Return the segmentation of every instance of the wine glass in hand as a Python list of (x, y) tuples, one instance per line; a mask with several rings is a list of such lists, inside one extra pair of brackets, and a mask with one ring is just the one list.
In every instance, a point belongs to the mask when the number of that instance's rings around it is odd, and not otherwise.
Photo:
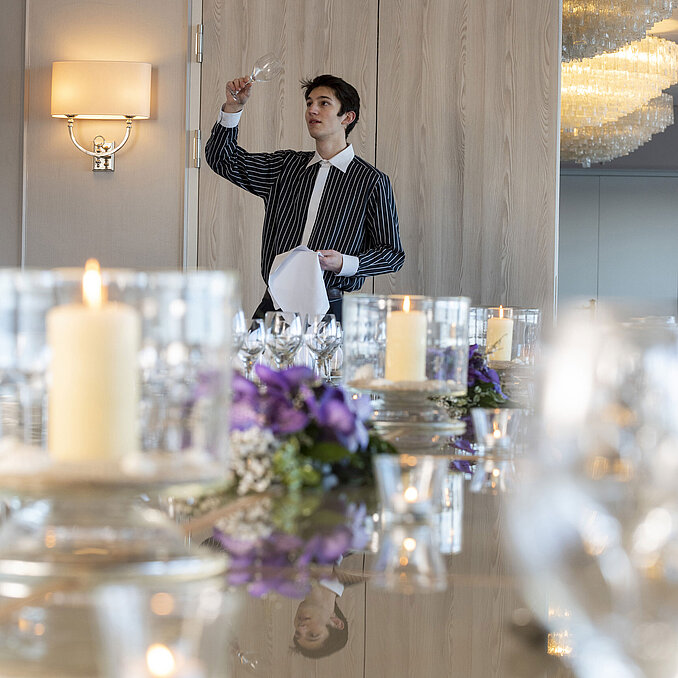
[(265, 323), (266, 346), (273, 356), (277, 368), (282, 369), (290, 366), (295, 355), (301, 345), (303, 338), (302, 324), (298, 313), (278, 311), (272, 311), (265, 314)]
[(256, 60), (251, 73), (242, 87), (236, 91), (228, 90), (235, 102), (241, 103), (238, 95), (242, 88), (251, 83), (258, 82), (267, 82), (272, 80), (278, 76), (283, 72), (283, 66), (279, 59), (272, 53), (267, 53)]
[(259, 357), (266, 347), (265, 338), (265, 332), (263, 320), (259, 319), (253, 319), (250, 326), (249, 330), (245, 335), (239, 353), (242, 361), (245, 367), (245, 377), (251, 380), (253, 367)]

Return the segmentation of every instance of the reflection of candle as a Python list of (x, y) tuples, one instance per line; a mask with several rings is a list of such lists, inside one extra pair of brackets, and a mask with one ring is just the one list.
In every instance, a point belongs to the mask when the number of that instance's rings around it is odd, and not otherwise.
[(424, 311), (410, 311), (410, 296), (405, 296), (402, 311), (393, 311), (388, 314), (386, 322), (386, 339), (385, 378), (390, 381), (426, 381), (426, 369), (427, 323)]
[(51, 352), (51, 382), (49, 390), (48, 445), (52, 457), (61, 461), (76, 461), (98, 459), (115, 459), (138, 448), (137, 427), (138, 378), (136, 365), (140, 336), (140, 320), (137, 312), (129, 305), (102, 302), (102, 284), (97, 261), (89, 260), (83, 278), (83, 304), (76, 303), (54, 307), (47, 316), (47, 339)]
[(502, 306), (499, 307), (499, 316), (489, 317), (487, 323), (486, 346), (489, 361), (510, 361), (511, 357), (513, 326), (513, 322), (512, 318), (504, 317), (504, 310)]

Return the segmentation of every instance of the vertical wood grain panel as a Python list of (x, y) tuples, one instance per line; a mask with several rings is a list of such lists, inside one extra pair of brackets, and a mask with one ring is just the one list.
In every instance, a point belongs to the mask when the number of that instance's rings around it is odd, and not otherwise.
[[(28, 6), (28, 70), (30, 75), (26, 153), (26, 264), (33, 266), (81, 265), (88, 256), (97, 256), (103, 265), (142, 268), (179, 267), (182, 259), (183, 207), (186, 137), (185, 127), (188, 0), (146, 0), (139, 2), (112, 0), (31, 0)], [(130, 141), (117, 157), (115, 173), (92, 173), (91, 159), (75, 149), (69, 140), (65, 120), (50, 118), (51, 72), (52, 60), (139, 60), (152, 63), (151, 119), (135, 122)], [(76, 137), (87, 149), (98, 133), (119, 143), (124, 133), (124, 123), (104, 121), (76, 121)]]
[[(462, 546), (461, 552), (446, 558), (448, 584), (446, 592), (420, 593), (408, 596), (381, 590), (368, 583), (366, 607), (365, 677), (370, 678), (418, 678), (422, 676), (448, 676), (481, 677), (515, 675), (509, 669), (512, 656), (521, 650), (516, 638), (507, 632), (513, 611), (521, 605), (517, 578), (513, 577), (512, 566), (504, 547), (503, 497), (471, 494), (465, 481)], [(368, 576), (375, 560), (371, 557), (365, 566)]]
[(407, 257), (403, 271), (395, 276), (375, 278), (377, 291), (468, 295), (478, 304), (499, 303), (543, 307), (549, 316), (553, 309), (556, 236), (556, 203), (558, 172), (559, 3), (548, 0), (430, 0), (420, 3), (380, 0), (379, 103), (377, 163), (394, 181)]
[(23, 102), (24, 70), (24, 40), (25, 0), (8, 0), (3, 3), (3, 19), (0, 23), (0, 85), (2, 92), (0, 99), (0, 157), (4, 158), (0, 166), (0, 241), (0, 266), (16, 266), (20, 265), (21, 249), (23, 142), (24, 109)]
[[(355, 85), (361, 95), (361, 118), (350, 138), (357, 153), (370, 162), (374, 162), (376, 79), (377, 1), (352, 0), (340, 3), (332, 0), (284, 0), (277, 2), (262, 0), (204, 0), (203, 11), (206, 32), (202, 90), (202, 131), (206, 140), (223, 101), (226, 82), (235, 76), (248, 73), (257, 57), (269, 51), (277, 53), (283, 61), (285, 72), (281, 78), (271, 83), (256, 84), (242, 119), (238, 142), (249, 151), (272, 151), (282, 148), (313, 149), (314, 145), (307, 134), (303, 117), (304, 103), (299, 84), (301, 78), (329, 72), (340, 76)], [(199, 265), (206, 268), (233, 268), (241, 274), (243, 293), (243, 306), (247, 315), (253, 311), (265, 288), (260, 271), (261, 228), (263, 221), (263, 205), (259, 199), (235, 187), (205, 167), (201, 172), (200, 194)]]

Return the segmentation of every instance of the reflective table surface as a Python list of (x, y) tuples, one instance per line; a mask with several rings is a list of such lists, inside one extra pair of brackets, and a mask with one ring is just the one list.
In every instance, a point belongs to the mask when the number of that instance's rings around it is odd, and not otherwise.
[[(468, 478), (459, 484), (461, 496), (456, 508), (458, 519), (447, 525), (456, 531), (445, 548), (449, 554), (442, 556), (444, 581), (430, 588), (415, 585), (412, 592), (397, 591), (399, 581), (384, 582), (379, 561), (379, 539), (383, 550), (384, 530), (376, 530), (364, 551), (349, 553), (337, 565), (312, 570), (311, 591), (302, 601), (303, 591), (296, 598), (273, 591), (259, 598), (248, 592), (253, 582), (227, 588), (230, 621), (228, 625), (229, 675), (241, 677), (256, 675), (284, 678), (302, 676), (387, 678), (438, 676), (524, 678), (528, 677), (563, 678), (573, 675), (557, 655), (560, 643), (537, 623), (523, 602), (520, 577), (505, 541), (507, 495), (470, 493)], [(219, 509), (194, 521), (192, 539), (199, 542), (211, 534), (210, 521), (221, 522), (225, 509)], [(344, 647), (317, 650), (325, 644), (323, 625), (328, 623), (348, 630)], [(309, 648), (324, 656), (304, 656), (294, 636)], [(328, 612), (335, 601), (342, 615)], [(407, 526), (398, 539), (407, 542)], [(333, 591), (332, 581), (341, 585)]]

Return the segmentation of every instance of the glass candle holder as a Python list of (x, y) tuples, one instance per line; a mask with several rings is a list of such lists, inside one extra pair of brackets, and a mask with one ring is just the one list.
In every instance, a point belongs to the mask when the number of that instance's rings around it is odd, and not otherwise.
[(45, 578), (63, 579), (69, 587), (90, 576), (100, 579), (118, 575), (121, 569), (139, 578), (169, 576), (198, 578), (224, 571), (224, 560), (215, 554), (207, 557), (187, 549), (184, 532), (166, 515), (141, 505), (140, 494), (151, 499), (168, 487), (190, 483), (218, 483), (227, 477), (229, 388), (232, 314), (238, 300), (235, 277), (225, 272), (157, 273), (105, 270), (93, 276), (71, 269), (46, 272), (0, 271), (0, 328), (0, 343), (4, 348), (0, 378), (3, 413), (18, 413), (18, 417), (5, 416), (0, 441), (0, 497), (10, 497), (20, 505), (0, 526), (0, 565), (29, 591), (39, 589)]
[(431, 397), (438, 395), (457, 396), (466, 394), (468, 362), (468, 298), (349, 295), (344, 302), (344, 346), (343, 376), (346, 387), (380, 396), (373, 420), (375, 428), (380, 435), (403, 451), (434, 452), (442, 447), (449, 436), (462, 432), (465, 427), (460, 421), (451, 419), (444, 406), (435, 402)]
[(382, 532), (380, 546), (375, 566), (376, 574), (371, 583), (375, 587), (402, 594), (431, 593), (445, 590), (447, 585), (446, 568), (441, 553), (437, 530), (431, 525), (425, 524), (410, 525), (396, 524), (385, 526)]
[(510, 307), (478, 307), (470, 307), (469, 322), (469, 336), (471, 344), (476, 344), (486, 353), (488, 360), (495, 368), (511, 365), (533, 365), (538, 356), (541, 333), (541, 313), (539, 309)]
[(373, 461), (381, 506), (384, 513), (394, 519), (403, 521), (432, 519), (442, 508), (441, 498), (443, 481), (446, 477), (448, 462), (446, 458), (433, 455), (422, 455), (402, 454), (398, 455), (380, 454), (374, 456)]
[(350, 295), (344, 300), (344, 361), (345, 381), (348, 386), (357, 390), (388, 394), (462, 395), (466, 393), (466, 373), (468, 358), (468, 298), (409, 296), (398, 295), (388, 296)]
[(132, 678), (155, 678), (159, 676), (182, 678), (220, 678), (228, 674), (228, 653), (224, 651), (224, 641), (228, 634), (229, 617), (233, 613), (228, 596), (213, 582), (169, 587), (141, 587), (128, 584), (108, 584), (97, 589), (93, 594), (97, 616), (100, 651), (97, 655), (101, 678), (116, 678), (122, 675)]
[(508, 455), (516, 450), (521, 442), (521, 424), (523, 413), (521, 409), (503, 408), (472, 408), (471, 415), (476, 439), (481, 455)]
[(99, 291), (104, 299), (83, 304), (83, 270), (65, 269), (53, 271), (0, 271), (0, 402), (2, 465), (7, 482), (23, 478), (71, 481), (79, 476), (125, 481), (139, 479), (164, 483), (212, 481), (224, 476), (227, 453), (229, 365), (232, 310), (237, 303), (236, 279), (224, 272), (152, 273), (102, 270)]

